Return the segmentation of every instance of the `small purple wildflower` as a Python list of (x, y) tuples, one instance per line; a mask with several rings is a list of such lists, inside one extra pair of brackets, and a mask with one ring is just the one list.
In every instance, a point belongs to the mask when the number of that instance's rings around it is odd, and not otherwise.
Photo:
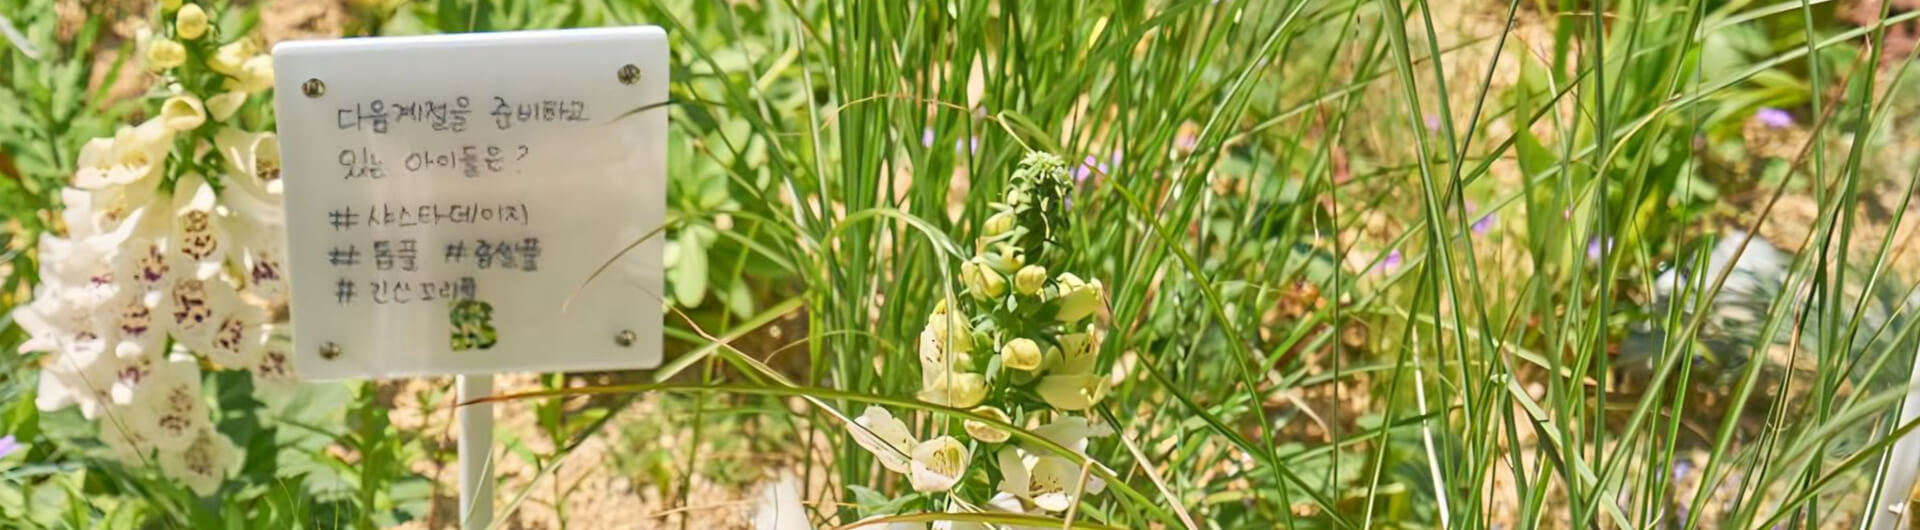
[(0, 438), (0, 459), (20, 449), (22, 446), (13, 435), (7, 435)]
[(1429, 114), (1424, 117), (1424, 123), (1427, 129), (1431, 132), (1437, 132), (1440, 130), (1442, 123), (1439, 117), (1436, 115)]
[(1481, 217), (1470, 226), (1471, 231), (1478, 235), (1484, 235), (1488, 234), (1493, 226), (1497, 221), (1497, 213), (1491, 212)]
[(1793, 117), (1788, 111), (1781, 109), (1768, 107), (1759, 109), (1754, 115), (1754, 119), (1768, 127), (1777, 129), (1789, 127), (1794, 125), (1795, 121)]
[(979, 138), (977, 137), (971, 137), (965, 141), (956, 140), (955, 145), (956, 152), (964, 148), (969, 154), (977, 154), (979, 146)]
[(921, 140), (923, 147), (932, 147), (936, 137), (935, 132), (930, 128), (923, 129)]
[(1175, 147), (1181, 151), (1190, 152), (1196, 149), (1198, 139), (1196, 135), (1184, 132), (1177, 135), (1175, 139)]
[[(1599, 260), (1603, 251), (1601, 238), (1595, 237), (1590, 239), (1587, 249), (1587, 254), (1590, 259), (1595, 260)], [(1611, 250), (1614, 245), (1614, 239), (1610, 237), (1605, 239), (1604, 250)]]
[(1102, 174), (1108, 173), (1109, 165), (1100, 161), (1096, 157), (1089, 155), (1084, 158), (1083, 164), (1074, 169), (1072, 175), (1076, 183), (1084, 182), (1088, 178), (1094, 175), (1096, 170)]
[(1677, 482), (1681, 480), (1691, 472), (1693, 468), (1691, 461), (1687, 460), (1676, 460), (1672, 467), (1672, 481)]
[(1403, 264), (1403, 255), (1400, 250), (1396, 249), (1389, 252), (1376, 268), (1377, 271), (1384, 274), (1389, 274), (1398, 269)]

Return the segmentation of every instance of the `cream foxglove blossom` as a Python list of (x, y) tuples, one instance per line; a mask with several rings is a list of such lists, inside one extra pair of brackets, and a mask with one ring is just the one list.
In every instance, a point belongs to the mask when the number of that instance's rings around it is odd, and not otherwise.
[(177, 355), (154, 365), (150, 371), (128, 389), (129, 399), (108, 409), (106, 428), (126, 428), (144, 433), (156, 448), (163, 450), (175, 450), (193, 442), (195, 437), (208, 422), (208, 410), (201, 392), (201, 382), (199, 366), (191, 356)]
[(237, 470), (239, 463), (236, 447), (227, 437), (207, 427), (201, 427), (189, 443), (177, 449), (159, 451), (159, 462), (162, 473), (184, 483), (199, 496), (205, 497), (214, 494), (227, 476)]
[(213, 56), (207, 59), (206, 64), (212, 71), (229, 76), (239, 76), (244, 63), (255, 55), (256, 51), (253, 42), (244, 38), (218, 47)]
[(223, 268), (228, 245), (226, 232), (215, 211), (217, 197), (214, 188), (197, 174), (189, 173), (181, 177), (175, 185), (173, 200), (174, 223), (172, 236), (177, 245), (178, 253), (190, 263), (189, 277), (197, 279), (210, 279)]
[[(1105, 482), (1089, 474), (1082, 481), (1082, 468), (1070, 459), (1033, 445), (1004, 448), (995, 455), (1004, 478), (999, 487), (1002, 492), (1017, 496), (1048, 512), (1064, 511), (1073, 504), (1080, 494), (1097, 494), (1104, 490)], [(1083, 417), (1067, 416), (1032, 431), (1037, 435), (1064, 447), (1084, 457), (1088, 438), (1110, 435), (1112, 431), (1103, 424), (1091, 424)]]
[(856, 443), (875, 455), (877, 460), (886, 468), (897, 473), (909, 473), (911, 468), (908, 463), (912, 452), (918, 441), (911, 433), (906, 424), (895, 418), (886, 409), (876, 406), (868, 406), (862, 415), (854, 420), (855, 425), (849, 429)]
[(157, 176), (166, 159), (171, 133), (162, 120), (154, 119), (137, 126), (121, 128), (113, 138), (97, 138), (84, 145), (79, 153), (77, 170), (72, 184), (76, 187), (88, 190), (96, 190), (112, 186), (129, 185), (140, 185)]
[(271, 56), (263, 54), (249, 58), (242, 63), (238, 74), (231, 85), (232, 89), (250, 93), (271, 89), (273, 85), (275, 72)]
[(1062, 273), (1057, 279), (1060, 306), (1055, 318), (1063, 323), (1075, 323), (1094, 313), (1099, 308), (1102, 285), (1097, 279), (1090, 282), (1084, 281), (1071, 273)]
[(167, 128), (176, 132), (182, 132), (194, 129), (205, 123), (206, 115), (203, 103), (196, 95), (182, 93), (169, 98), (162, 104), (160, 118)]
[(158, 38), (148, 43), (145, 53), (145, 62), (150, 69), (157, 71), (179, 66), (185, 62), (186, 56), (186, 49), (181, 43), (165, 38)]
[(248, 94), (241, 91), (229, 91), (207, 98), (204, 102), (209, 116), (215, 121), (224, 121), (231, 117), (247, 99)]
[(911, 471), (909, 475), (910, 482), (916, 491), (925, 492), (942, 492), (950, 490), (964, 475), (970, 461), (968, 450), (957, 440), (949, 436), (942, 436), (918, 444), (912, 451)]
[(224, 128), (215, 135), (215, 148), (222, 156), (229, 174), (226, 181), (247, 190), (255, 197), (278, 204), (282, 193), (280, 174), (282, 165), (281, 154), (276, 134), (272, 132), (248, 132), (231, 128)]
[[(1010, 433), (998, 427), (976, 420), (968, 419), (963, 422), (963, 429), (976, 440), (989, 443), (997, 443), (1004, 442), (1010, 438)], [(994, 406), (980, 406), (972, 409), (972, 412), (1007, 424), (1011, 420), (1005, 412)]]
[(930, 385), (926, 385), (917, 396), (923, 402), (956, 408), (970, 408), (980, 404), (985, 398), (988, 391), (984, 375), (972, 373), (949, 373), (935, 379)]
[[(228, 229), (234, 246), (230, 252), (237, 254), (237, 272), (242, 282), (242, 292), (263, 303), (270, 305), (286, 304), (290, 288), (285, 272), (285, 249), (283, 243), (283, 213), (278, 196), (258, 196), (248, 189), (237, 185), (228, 188), (222, 196), (227, 212), (221, 217)], [(241, 179), (229, 178), (230, 183)]]
[(1078, 374), (1074, 375), (1047, 375), (1040, 380), (1035, 390), (1048, 404), (1060, 410), (1075, 411), (1085, 410), (1102, 400), (1110, 385), (1106, 377), (1090, 374)]

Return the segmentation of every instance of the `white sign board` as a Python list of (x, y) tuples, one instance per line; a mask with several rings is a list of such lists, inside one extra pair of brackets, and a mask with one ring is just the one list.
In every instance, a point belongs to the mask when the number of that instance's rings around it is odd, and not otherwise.
[(669, 63), (667, 36), (657, 26), (281, 43), (274, 50), (278, 131), (283, 161), (296, 370), (307, 379), (384, 378), (444, 374), (649, 368), (660, 364), (662, 265), (660, 237), (644, 239), (664, 221)]

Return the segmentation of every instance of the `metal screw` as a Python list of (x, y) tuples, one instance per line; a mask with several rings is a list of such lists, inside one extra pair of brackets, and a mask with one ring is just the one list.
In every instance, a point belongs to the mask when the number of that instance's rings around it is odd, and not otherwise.
[(642, 72), (638, 67), (632, 64), (626, 64), (619, 69), (617, 73), (617, 78), (622, 84), (631, 85), (637, 82), (641, 77)]
[(635, 343), (637, 339), (637, 335), (630, 330), (623, 330), (615, 336), (615, 340), (616, 344), (622, 347), (629, 347)]
[(316, 78), (310, 78), (302, 84), (302, 90), (305, 95), (310, 98), (320, 98), (325, 92), (325, 84), (320, 80)]
[(332, 360), (339, 357), (342, 352), (341, 348), (335, 343), (331, 342), (325, 342), (320, 346), (319, 353), (322, 358), (326, 360)]

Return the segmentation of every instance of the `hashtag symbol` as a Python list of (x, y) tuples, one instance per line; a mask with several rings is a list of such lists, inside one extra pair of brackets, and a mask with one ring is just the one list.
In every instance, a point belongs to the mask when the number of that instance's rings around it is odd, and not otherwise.
[(336, 231), (347, 229), (356, 225), (359, 214), (353, 212), (351, 206), (344, 208), (330, 211), (328, 214), (330, 223)]
[(445, 261), (448, 263), (458, 263), (464, 258), (465, 250), (464, 240), (446, 244), (445, 253)]
[(352, 302), (355, 295), (355, 290), (354, 281), (342, 278), (338, 280), (336, 286), (336, 297), (339, 304), (346, 305)]
[(335, 266), (348, 266), (357, 265), (359, 254), (356, 246), (350, 245), (344, 250), (338, 247), (331, 249), (328, 254), (330, 263)]

